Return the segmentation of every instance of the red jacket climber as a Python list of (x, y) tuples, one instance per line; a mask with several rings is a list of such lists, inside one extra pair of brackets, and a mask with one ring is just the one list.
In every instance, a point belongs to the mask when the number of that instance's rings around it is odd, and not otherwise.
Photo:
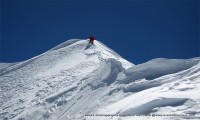
[(94, 44), (94, 39), (96, 39), (92, 36), (88, 38), (90, 39), (89, 43)]

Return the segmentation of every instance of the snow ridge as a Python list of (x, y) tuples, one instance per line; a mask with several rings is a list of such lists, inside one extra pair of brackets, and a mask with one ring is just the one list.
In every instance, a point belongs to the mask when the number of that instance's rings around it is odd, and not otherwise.
[[(86, 120), (108, 120), (112, 119), (121, 120), (143, 120), (156, 119), (175, 120), (179, 119), (183, 120), (194, 119), (200, 119), (200, 99), (199, 95), (200, 85), (200, 58), (195, 58), (183, 60), (177, 59), (170, 59), (160, 58), (154, 59), (142, 64), (136, 65), (133, 64), (124, 59), (114, 51), (95, 39), (94, 45), (89, 44), (88, 40), (75, 39), (71, 39), (57, 46), (42, 54), (28, 60), (17, 63), (9, 64), (0, 64), (0, 119), (5, 120), (9, 119), (14, 120)], [(172, 114), (172, 113), (180, 116), (172, 116), (152, 117), (151, 114)], [(136, 115), (147, 115), (142, 117), (134, 116)], [(118, 116), (105, 116), (113, 114)], [(103, 115), (101, 116), (96, 116), (96, 114)], [(128, 115), (130, 117), (121, 117)]]

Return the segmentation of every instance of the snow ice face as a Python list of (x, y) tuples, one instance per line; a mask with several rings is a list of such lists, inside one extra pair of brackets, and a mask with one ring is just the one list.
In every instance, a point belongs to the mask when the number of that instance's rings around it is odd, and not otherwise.
[(7, 119), (18, 120), (103, 120), (108, 120), (112, 119), (121, 120), (128, 120), (163, 119), (168, 120), (185, 119), (200, 119), (200, 99), (199, 95), (200, 85), (200, 67), (199, 58), (183, 60), (158, 58), (139, 65), (135, 65), (122, 58), (122, 57), (99, 41), (95, 40), (93, 45), (88, 43), (88, 40), (73, 39), (65, 42), (53, 48), (46, 52), (31, 59), (22, 62), (9, 64), (1, 63), (0, 66), (0, 119), (7, 120)]

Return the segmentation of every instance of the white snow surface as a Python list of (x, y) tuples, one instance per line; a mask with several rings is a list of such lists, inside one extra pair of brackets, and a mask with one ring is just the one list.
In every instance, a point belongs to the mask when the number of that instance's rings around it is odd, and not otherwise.
[(53, 48), (46, 52), (31, 59), (22, 62), (10, 64), (0, 63), (0, 119), (3, 120), (85, 120), (158, 120), (200, 120), (200, 97), (199, 93), (200, 89), (200, 58), (184, 59), (186, 60), (160, 58), (151, 60), (143, 64), (135, 65), (122, 58), (122, 57), (99, 41), (95, 40), (94, 45), (88, 44), (88, 40), (73, 39), (65, 42)]
[(0, 63), (0, 70), (2, 70), (16, 63)]

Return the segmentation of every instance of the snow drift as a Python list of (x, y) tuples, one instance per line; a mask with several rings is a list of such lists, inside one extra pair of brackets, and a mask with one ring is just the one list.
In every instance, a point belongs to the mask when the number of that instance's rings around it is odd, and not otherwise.
[[(200, 74), (200, 67), (199, 58), (187, 59), (188, 60), (167, 59), (161, 58), (152, 60), (146, 63), (135, 65), (122, 58), (122, 57), (99, 41), (95, 41), (94, 45), (88, 44), (88, 40), (73, 39), (65, 42), (53, 48), (46, 52), (31, 59), (21, 62), (13, 64), (0, 64), (0, 115), (0, 119), (27, 120), (81, 120), (124, 119), (140, 119), (136, 115), (167, 114), (175, 113), (175, 114), (183, 116), (162, 117), (162, 119), (175, 119), (179, 118), (184, 119), (200, 119), (200, 107), (198, 106), (200, 102), (200, 97), (197, 95), (200, 88), (199, 82)], [(151, 119), (151, 116), (143, 116), (142, 119)]]
[(125, 73), (128, 77), (126, 82), (132, 82), (132, 81), (145, 78), (145, 79), (150, 80), (160, 77), (164, 75), (175, 73), (189, 68), (195, 65), (199, 62), (199, 58), (188, 59), (184, 60), (180, 59), (172, 59), (160, 58), (156, 58), (158, 59), (154, 59), (142, 64), (140, 64), (136, 66), (134, 66), (128, 69)]

